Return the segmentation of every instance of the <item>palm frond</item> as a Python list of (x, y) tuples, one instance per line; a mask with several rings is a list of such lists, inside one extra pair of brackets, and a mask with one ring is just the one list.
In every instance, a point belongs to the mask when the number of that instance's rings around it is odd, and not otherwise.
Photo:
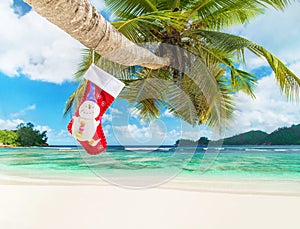
[(69, 114), (74, 113), (74, 109), (75, 110), (78, 108), (80, 101), (83, 97), (84, 92), (87, 84), (87, 81), (83, 80), (85, 81), (82, 81), (77, 89), (72, 94), (68, 99), (66, 103), (66, 105), (63, 113), (63, 117), (65, 117)]
[[(224, 73), (224, 69), (219, 67), (215, 65), (215, 66), (212, 67), (212, 71), (215, 76), (222, 98), (220, 105), (222, 110), (222, 118), (223, 122), (222, 125), (218, 130), (222, 131), (224, 127), (228, 126), (232, 118), (234, 109), (235, 109), (235, 105), (232, 97), (233, 95), (232, 91), (232, 87), (228, 84), (228, 81)], [(208, 112), (208, 117), (205, 123), (209, 126), (211, 126), (215, 122), (215, 118), (209, 113)]]
[(293, 2), (296, 2), (296, 0), (261, 0), (260, 2), (266, 7), (268, 7), (268, 5), (276, 9), (281, 10), (285, 9), (285, 8)]
[(185, 18), (178, 12), (174, 12), (167, 10), (165, 11), (157, 11), (153, 12), (134, 18), (123, 21), (112, 22), (116, 29), (132, 41), (136, 43), (139, 43), (151, 41), (159, 41), (157, 35), (164, 30), (165, 25), (171, 26), (179, 30), (182, 30), (184, 26), (183, 22)]
[[(187, 46), (186, 48), (196, 56), (198, 56), (205, 64), (209, 68), (223, 67), (224, 74), (228, 73), (231, 77), (228, 85), (231, 89), (230, 93), (241, 91), (245, 92), (245, 93), (254, 97), (254, 89), (256, 86), (256, 77), (252, 74), (238, 69), (240, 63), (244, 63), (244, 58), (239, 56), (243, 54), (242, 50), (238, 50), (236, 54), (212, 47), (204, 42), (199, 42), (191, 47)], [(239, 58), (236, 58), (235, 54), (238, 56)]]
[[(76, 80), (82, 80), (82, 77), (88, 69), (92, 63), (93, 61), (93, 51), (90, 49), (85, 48), (85, 49), (82, 50), (81, 57), (81, 61), (78, 66), (78, 70), (76, 72), (73, 76), (73, 79)], [(97, 62), (100, 57), (99, 54), (98, 55), (95, 51), (94, 56), (94, 61)]]
[(147, 121), (154, 120), (160, 117), (160, 113), (162, 109), (163, 105), (162, 100), (152, 98), (148, 98), (136, 103), (135, 104), (134, 111), (140, 116), (142, 120)]
[(162, 101), (167, 104), (180, 115), (180, 117), (190, 123), (195, 123), (195, 119), (197, 116), (196, 111), (193, 104), (188, 97), (185, 92), (176, 85), (173, 81), (150, 77), (151, 78), (146, 78), (135, 81), (127, 85), (120, 96), (126, 99), (134, 106), (139, 110), (138, 114), (142, 115), (143, 119), (147, 120), (159, 117), (158, 107), (161, 107)]
[[(155, 5), (155, 1), (149, 0), (105, 0), (105, 3), (109, 10), (116, 16), (122, 19), (129, 19), (133, 18), (133, 17), (137, 17), (146, 13), (157, 11), (157, 9)], [(128, 17), (128, 13), (129, 11), (132, 16), (132, 17)]]
[[(219, 90), (219, 86), (214, 76), (204, 63), (202, 63), (200, 59), (194, 59), (193, 63), (190, 67), (177, 83), (167, 77), (165, 77), (171, 73), (165, 72), (168, 70), (160, 70), (156, 71), (144, 69), (139, 73), (139, 79), (128, 84), (120, 97), (127, 99), (132, 104), (134, 104), (137, 110), (142, 109), (138, 113), (142, 114), (146, 119), (159, 117), (159, 108), (163, 105), (172, 113), (177, 117), (178, 117), (193, 125), (198, 125), (205, 122), (210, 116), (210, 126), (218, 128), (224, 124), (225, 120), (229, 117), (227, 114), (227, 108), (224, 104), (223, 93)], [(153, 110), (149, 110), (152, 106)]]
[(98, 61), (94, 64), (105, 71), (109, 73), (118, 79), (124, 82), (132, 80), (134, 72), (135, 72), (135, 67), (133, 66), (129, 67), (127, 66), (121, 65), (117, 63), (110, 61), (107, 59), (103, 57), (99, 57)]
[(233, 1), (223, 0), (208, 0), (206, 1), (197, 1), (194, 6), (190, 8), (187, 12), (189, 18), (193, 18), (193, 24), (197, 26), (200, 24), (207, 28), (212, 29), (216, 29), (218, 30), (222, 28), (238, 24), (243, 24), (253, 18), (263, 13), (265, 8), (257, 1), (249, 0), (237, 0)]
[(289, 4), (296, 0), (199, 0), (194, 2), (192, 6), (188, 9), (187, 14), (189, 15), (188, 18), (193, 18), (193, 23), (197, 25), (201, 24), (207, 26), (206, 29), (214, 29), (219, 30), (222, 28), (234, 25), (243, 24), (253, 18), (264, 13), (266, 8), (271, 7), (281, 10), (285, 9)]
[[(224, 100), (222, 92), (220, 90), (216, 77), (215, 65), (211, 66), (206, 64), (199, 56), (196, 56), (196, 59), (191, 66), (191, 71), (187, 72), (188, 77), (193, 81), (194, 86), (191, 87), (197, 90), (195, 94), (199, 96), (199, 94), (204, 96), (207, 104), (207, 111), (206, 115), (209, 115), (211, 118), (211, 122), (208, 124), (211, 126), (218, 129), (227, 122), (227, 113), (224, 104)], [(201, 124), (204, 122), (202, 121), (197, 124)], [(198, 112), (200, 111), (198, 108)]]
[(255, 98), (254, 89), (255, 88), (257, 84), (257, 81), (256, 76), (250, 73), (239, 69), (233, 68), (231, 68), (231, 75), (230, 82), (235, 91), (242, 91), (251, 96), (254, 98)]
[(222, 50), (226, 52), (233, 52), (238, 50), (247, 49), (259, 57), (265, 58), (274, 72), (276, 80), (279, 84), (282, 91), (286, 96), (290, 100), (294, 99), (299, 100), (300, 79), (286, 66), (277, 57), (267, 50), (253, 42), (241, 37), (234, 35), (220, 32), (212, 31), (205, 31), (204, 30), (196, 32), (205, 39), (205, 42), (212, 47), (216, 49)]

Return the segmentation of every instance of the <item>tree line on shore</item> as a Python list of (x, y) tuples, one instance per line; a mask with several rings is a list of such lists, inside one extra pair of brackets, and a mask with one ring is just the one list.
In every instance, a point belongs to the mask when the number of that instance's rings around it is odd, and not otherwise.
[[(259, 130), (251, 131), (233, 136), (228, 138), (223, 139), (223, 145), (300, 145), (300, 124), (298, 125), (293, 125), (290, 127), (286, 127), (280, 128), (276, 130), (269, 134), (265, 132)], [(207, 145), (211, 141), (206, 137), (202, 137), (198, 140), (194, 141), (185, 139), (177, 140), (176, 145), (180, 144), (181, 146), (188, 145), (193, 145), (198, 144), (196, 145), (203, 146)]]
[(46, 131), (42, 131), (42, 132), (34, 128), (34, 126), (32, 123), (28, 122), (27, 124), (23, 123), (19, 124), (16, 128), (16, 130), (0, 130), (0, 144), (4, 145), (13, 146), (44, 146), (48, 145), (47, 142), (48, 138), (46, 134), (48, 132)]

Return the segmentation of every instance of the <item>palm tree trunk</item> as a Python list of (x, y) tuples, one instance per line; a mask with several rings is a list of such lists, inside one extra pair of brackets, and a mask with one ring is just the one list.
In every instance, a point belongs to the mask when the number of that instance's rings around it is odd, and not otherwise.
[(87, 47), (93, 49), (102, 56), (112, 61), (123, 65), (130, 66), (138, 65), (154, 69), (162, 68), (164, 66), (168, 65), (170, 61), (168, 57), (161, 57), (157, 56), (148, 50), (135, 44), (128, 39), (114, 28), (87, 0), (23, 0), (31, 5), (36, 12), (66, 32)]

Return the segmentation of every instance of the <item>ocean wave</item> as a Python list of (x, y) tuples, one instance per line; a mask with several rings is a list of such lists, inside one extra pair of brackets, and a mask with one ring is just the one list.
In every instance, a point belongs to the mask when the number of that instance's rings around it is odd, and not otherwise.
[(291, 151), (300, 151), (300, 148), (296, 149), (288, 149)]
[(156, 147), (125, 147), (125, 150), (128, 151), (149, 151), (162, 150), (162, 148)]
[(159, 151), (169, 151), (173, 148), (158, 148)]
[(223, 150), (226, 148), (218, 147), (206, 147), (208, 148), (203, 148), (203, 150)]
[(156, 162), (161, 161), (164, 159), (162, 158), (154, 157), (151, 157), (147, 158), (141, 158), (131, 159), (123, 161), (124, 162), (128, 163), (139, 162)]
[(268, 149), (259, 149), (251, 148), (253, 149), (249, 148), (246, 148), (245, 151), (251, 151), (258, 152), (262, 152), (271, 151)]
[(163, 168), (163, 167), (155, 165), (126, 165), (118, 164), (120, 165), (115, 164), (117, 165), (113, 165), (109, 168), (115, 169), (130, 170), (150, 169), (159, 169)]

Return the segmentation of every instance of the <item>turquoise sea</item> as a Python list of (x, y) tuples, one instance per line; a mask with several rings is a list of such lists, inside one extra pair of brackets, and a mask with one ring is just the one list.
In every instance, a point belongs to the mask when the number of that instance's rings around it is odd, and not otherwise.
[[(12, 177), (37, 179), (66, 179), (73, 180), (101, 178), (103, 180), (113, 183), (128, 186), (134, 186), (139, 184), (149, 186), (169, 181), (175, 177), (179, 177), (183, 180), (201, 180), (210, 181), (214, 180), (251, 181), (283, 183), (286, 182), (293, 183), (294, 187), (300, 187), (300, 146), (223, 146), (212, 153), (207, 153), (207, 148), (203, 147), (193, 148), (185, 147), (177, 148), (173, 146), (167, 146), (153, 147), (145, 146), (141, 147), (133, 146), (129, 147), (117, 146), (109, 147), (107, 151), (98, 156), (90, 156), (78, 146), (55, 146), (57, 147), (5, 148), (0, 149), (0, 173), (6, 180)], [(139, 177), (139, 179), (134, 180), (135, 177)]]

